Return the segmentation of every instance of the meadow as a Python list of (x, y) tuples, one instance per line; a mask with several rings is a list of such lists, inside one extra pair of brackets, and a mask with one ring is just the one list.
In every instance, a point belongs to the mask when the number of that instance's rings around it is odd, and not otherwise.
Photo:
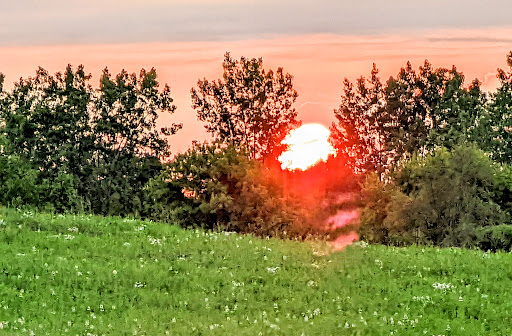
[(511, 335), (512, 324), (512, 253), (494, 253), (456, 248), (445, 249), (413, 246), (405, 248), (389, 247), (359, 242), (339, 252), (332, 251), (328, 243), (256, 238), (248, 235), (183, 229), (171, 225), (123, 218), (86, 215), (59, 215), (0, 209), (0, 335), (320, 335)]

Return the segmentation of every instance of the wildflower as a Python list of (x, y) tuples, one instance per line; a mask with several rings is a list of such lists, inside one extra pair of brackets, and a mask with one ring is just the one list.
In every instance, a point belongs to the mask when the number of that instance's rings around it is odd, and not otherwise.
[(268, 266), (267, 271), (272, 274), (276, 274), (276, 273), (279, 268), (278, 266), (274, 267), (269, 267)]
[(116, 275), (117, 275), (117, 270), (113, 270), (113, 274)]
[(450, 283), (437, 283), (437, 282), (432, 285), (435, 289), (440, 290), (446, 290), (454, 288), (454, 286)]

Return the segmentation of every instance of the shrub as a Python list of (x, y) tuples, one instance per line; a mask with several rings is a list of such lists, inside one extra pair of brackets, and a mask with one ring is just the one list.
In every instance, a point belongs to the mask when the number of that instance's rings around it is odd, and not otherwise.
[(510, 251), (512, 247), (512, 225), (503, 224), (503, 225), (492, 226), (481, 228), (477, 231), (478, 245), (481, 249), (493, 251), (502, 250)]
[(503, 210), (507, 212), (509, 220), (509, 223), (512, 218), (512, 166), (507, 164), (503, 164), (497, 169), (496, 176), (496, 200)]
[[(402, 167), (394, 176), (393, 183), (387, 185), (367, 183), (363, 189), (364, 210), (361, 229), (363, 236), (371, 241), (398, 245), (415, 243), (442, 246), (460, 246), (469, 247), (478, 245), (477, 233), (480, 228), (498, 225), (506, 221), (507, 216), (496, 200), (499, 193), (497, 188), (496, 167), (490, 159), (480, 150), (474, 147), (456, 146), (451, 151), (442, 148), (424, 157), (416, 156)], [(366, 192), (372, 197), (364, 196)]]
[(219, 229), (244, 233), (250, 233), (263, 236), (279, 236), (288, 232), (294, 220), (294, 212), (284, 196), (282, 184), (258, 161), (248, 159), (244, 151), (232, 146), (216, 143), (211, 145), (207, 144), (197, 144), (187, 152), (179, 155), (169, 164), (161, 175), (151, 180), (146, 187), (149, 197), (147, 214), (154, 213), (154, 219), (170, 222), (176, 222), (185, 227), (198, 226), (208, 229)]
[(30, 205), (35, 206), (39, 204), (40, 195), (43, 188), (38, 182), (39, 171), (35, 169), (26, 161), (16, 155), (7, 155), (3, 153), (0, 153), (0, 204), (12, 207), (19, 207), (23, 205)]

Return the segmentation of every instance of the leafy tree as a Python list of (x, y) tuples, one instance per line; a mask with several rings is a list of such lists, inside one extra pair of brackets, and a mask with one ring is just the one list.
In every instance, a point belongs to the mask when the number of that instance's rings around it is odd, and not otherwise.
[(0, 204), (6, 206), (19, 207), (25, 205), (37, 206), (40, 202), (40, 197), (43, 191), (42, 186), (37, 184), (37, 182), (40, 171), (36, 169), (28, 162), (15, 154), (11, 154), (7, 148), (8, 144), (4, 136), (0, 132)]
[(502, 209), (508, 213), (509, 220), (512, 220), (512, 165), (506, 164), (501, 164), (496, 170), (495, 176), (496, 184), (496, 200)]
[(384, 91), (383, 86), (378, 76), (378, 71), (374, 63), (370, 78), (361, 77), (357, 80), (355, 88), (349, 80), (345, 78), (341, 104), (334, 112), (337, 121), (331, 125), (331, 139), (337, 150), (339, 156), (345, 157), (348, 165), (356, 172), (374, 171), (382, 173), (387, 163), (386, 140), (384, 110)]
[(115, 159), (122, 153), (129, 155), (140, 156), (148, 155), (160, 158), (166, 157), (170, 154), (169, 145), (167, 138), (162, 138), (161, 135), (174, 135), (183, 126), (180, 124), (172, 124), (168, 127), (162, 127), (159, 132), (156, 127), (156, 121), (160, 113), (167, 113), (172, 114), (177, 107), (173, 104), (170, 88), (167, 84), (161, 93), (158, 89), (159, 85), (156, 71), (153, 67), (150, 71), (142, 69), (138, 77), (135, 73), (130, 74), (124, 70), (113, 79), (107, 68), (104, 70), (100, 82), (99, 96), (95, 101), (96, 110), (93, 119), (94, 129), (96, 140), (105, 151), (113, 154)]
[(191, 93), (193, 107), (197, 112), (198, 118), (206, 123), (205, 128), (219, 140), (239, 146), (245, 146), (252, 158), (264, 159), (268, 157), (277, 157), (283, 149), (281, 143), (288, 131), (298, 125), (297, 114), (292, 106), (298, 96), (293, 87), (291, 74), (283, 73), (283, 68), (278, 68), (276, 72), (263, 70), (263, 59), (248, 59), (242, 56), (239, 61), (232, 58), (227, 52), (223, 62), (224, 78), (212, 81), (205, 80), (199, 80), (197, 89), (192, 88)]
[(183, 125), (175, 124), (157, 130), (156, 121), (160, 113), (172, 114), (175, 110), (169, 87), (165, 86), (163, 91), (159, 92), (156, 71), (153, 67), (149, 72), (142, 69), (139, 76), (123, 71), (113, 79), (107, 68), (100, 79), (100, 88), (94, 102), (94, 113), (92, 117), (93, 132), (95, 141), (95, 153), (92, 159), (93, 170), (87, 181), (87, 198), (91, 200), (92, 207), (96, 212), (114, 214), (139, 213), (142, 209), (143, 196), (142, 191), (144, 185), (161, 170), (160, 160), (170, 155), (168, 139), (163, 137), (175, 134)]
[(410, 63), (400, 71), (396, 78), (390, 78), (386, 85), (386, 114), (388, 118), (386, 130), (388, 137), (387, 146), (393, 162), (397, 163), (408, 159), (415, 153), (425, 154), (440, 146), (451, 148), (458, 144), (471, 141), (474, 136), (473, 131), (485, 98), (480, 89), (479, 83), (476, 79), (468, 89), (464, 88), (464, 75), (453, 66), (452, 69), (440, 68), (433, 69), (427, 59), (417, 74), (412, 68)]
[(376, 172), (380, 175), (398, 163), (405, 161), (415, 153), (425, 154), (440, 146), (451, 147), (467, 141), (479, 141), (484, 134), (477, 126), (485, 104), (485, 96), (481, 91), (477, 80), (467, 89), (463, 87), (464, 77), (454, 66), (451, 70), (444, 68), (433, 69), (429, 62), (425, 61), (424, 65), (419, 68), (419, 72), (414, 71), (410, 63), (400, 70), (396, 78), (392, 77), (383, 85), (377, 75), (378, 71), (374, 65), (369, 79), (358, 78), (356, 87), (345, 78), (341, 104), (335, 112), (336, 121), (331, 128), (333, 144), (338, 148), (338, 152), (347, 157), (348, 162), (356, 172)]
[[(40, 171), (38, 175), (38, 183), (47, 187), (49, 191), (45, 194), (46, 202), (55, 204), (58, 210), (64, 210), (72, 205), (77, 207), (77, 197), (72, 201), (62, 199), (72, 194), (71, 189), (78, 187), (80, 178), (87, 173), (83, 170), (91, 156), (92, 139), (88, 113), (88, 108), (91, 97), (91, 89), (87, 82), (91, 77), (84, 72), (82, 65), (75, 72), (69, 65), (63, 73), (58, 73), (53, 76), (40, 67), (37, 71), (36, 76), (25, 79), (21, 79), (10, 93), (4, 94), (1, 115), (4, 125), (2, 129), (7, 140), (10, 153), (17, 155), (23, 160), (31, 163), (34, 168)], [(64, 180), (68, 192), (58, 195), (50, 191), (54, 188), (60, 189)]]
[(147, 187), (151, 207), (147, 212), (154, 215), (154, 219), (177, 223), (187, 227), (200, 227), (208, 229), (218, 229), (262, 236), (304, 236), (316, 232), (314, 227), (302, 222), (309, 214), (295, 198), (286, 195), (280, 176), (271, 172), (259, 161), (249, 159), (244, 151), (232, 145), (217, 142), (213, 144), (197, 144), (185, 153), (179, 155), (166, 166), (166, 170), (159, 176), (151, 180)]
[(142, 70), (140, 76), (123, 71), (113, 80), (105, 68), (98, 90), (93, 90), (89, 83), (90, 77), (80, 65), (75, 71), (69, 65), (64, 72), (51, 75), (40, 67), (35, 76), (20, 80), (11, 92), (0, 93), (0, 124), (6, 143), (1, 152), (7, 155), (14, 155), (37, 171), (35, 184), (43, 188), (39, 205), (51, 204), (57, 211), (72, 210), (88, 210), (103, 214), (122, 214), (137, 213), (142, 210), (142, 189), (149, 179), (157, 175), (161, 169), (160, 159), (169, 155), (169, 143), (161, 136), (175, 134), (182, 126), (175, 124), (158, 132), (156, 128), (156, 120), (160, 112), (174, 113), (169, 87), (159, 92), (155, 69), (148, 72)]
[[(394, 184), (384, 189), (386, 197), (382, 197), (367, 206), (368, 214), (375, 213), (374, 217), (366, 223), (365, 231), (385, 243), (400, 244), (416, 243), (443, 246), (463, 246), (468, 247), (477, 245), (477, 236), (480, 228), (502, 224), (508, 218), (497, 202), (497, 182), (495, 176), (496, 168), (490, 159), (480, 150), (475, 147), (457, 146), (450, 151), (443, 147), (424, 157), (416, 156), (397, 173)], [(375, 202), (382, 202), (382, 205), (371, 211)]]
[(494, 160), (505, 163), (512, 164), (512, 50), (507, 56), (507, 63), (509, 67), (509, 72), (498, 68), (498, 77), (500, 81), (500, 86), (495, 94), (491, 94), (491, 101), (489, 105), (489, 110), (484, 121), (488, 127), (484, 130), (490, 134), (489, 140), (485, 143), (486, 147), (492, 154)]

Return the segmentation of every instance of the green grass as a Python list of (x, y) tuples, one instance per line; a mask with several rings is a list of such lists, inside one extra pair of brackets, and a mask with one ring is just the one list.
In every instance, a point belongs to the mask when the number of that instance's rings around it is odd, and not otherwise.
[(163, 224), (114, 218), (23, 213), (0, 208), (0, 335), (45, 335), (325, 335), (510, 335), (512, 326), (512, 254), (504, 253), (491, 254), (473, 250), (410, 247), (396, 248), (359, 244), (333, 254), (324, 243), (305, 243), (181, 229)]

